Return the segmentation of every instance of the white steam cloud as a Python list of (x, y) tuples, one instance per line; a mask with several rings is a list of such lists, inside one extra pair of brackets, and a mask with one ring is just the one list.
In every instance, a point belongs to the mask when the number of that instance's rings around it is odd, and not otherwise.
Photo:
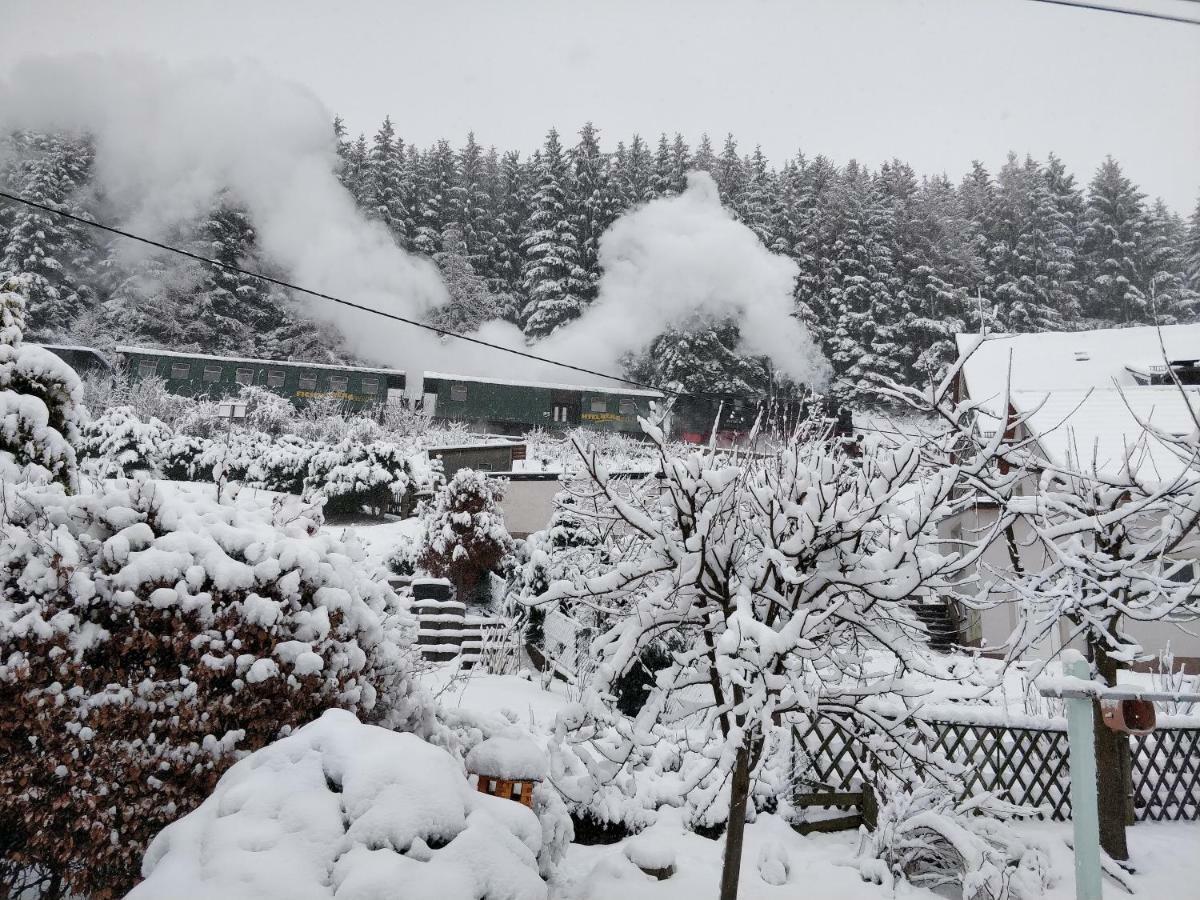
[(806, 329), (793, 316), (793, 285), (799, 269), (791, 259), (769, 252), (754, 233), (722, 207), (716, 184), (706, 172), (692, 172), (683, 195), (652, 201), (619, 218), (601, 238), (599, 257), (604, 272), (596, 302), (585, 314), (537, 346), (540, 353), (591, 368), (604, 368), (627, 353), (640, 353), (666, 328), (691, 321), (733, 319), (739, 325), (741, 352), (770, 357), (777, 369), (802, 382), (820, 386), (828, 379), (828, 365)]
[[(448, 298), (435, 265), (398, 248), (383, 227), (364, 218), (337, 179), (331, 114), (307, 88), (278, 79), (252, 64), (227, 62), (173, 66), (141, 57), (90, 57), (25, 60), (0, 85), (0, 129), (89, 131), (96, 140), (96, 178), (122, 226), (157, 238), (206, 210), (219, 190), (228, 189), (243, 203), (256, 228), (262, 253), (298, 284), (379, 310), (418, 320)], [(769, 356), (779, 370), (810, 384), (823, 383), (828, 367), (807, 332), (790, 314), (794, 263), (768, 252), (751, 232), (721, 207), (714, 183), (707, 175), (695, 174), (683, 196), (650, 202), (619, 219), (601, 241), (602, 278), (598, 301), (581, 318), (530, 349), (517, 328), (503, 322), (486, 323), (477, 337), (599, 371), (619, 373), (622, 356), (641, 351), (663, 328), (699, 318), (733, 318), (739, 323), (744, 351)], [(311, 310), (345, 335), (354, 350), (372, 361), (413, 371), (434, 370), (569, 382), (588, 381), (587, 376), (458, 341), (314, 299)]]

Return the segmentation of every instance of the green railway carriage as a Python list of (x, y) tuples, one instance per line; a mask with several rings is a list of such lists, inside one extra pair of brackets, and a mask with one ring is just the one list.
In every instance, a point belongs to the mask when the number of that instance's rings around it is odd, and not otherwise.
[(95, 349), (85, 346), (43, 343), (36, 345), (53, 353), (62, 359), (81, 376), (90, 375), (96, 375), (103, 376), (112, 374), (112, 367), (104, 356)]
[(268, 389), (301, 405), (313, 400), (329, 398), (343, 402), (348, 408), (357, 409), (381, 403), (403, 401), (406, 375), (401, 370), (333, 365), (305, 362), (217, 356), (124, 346), (116, 349), (130, 377), (135, 380), (151, 377), (164, 378), (168, 390), (177, 394), (215, 399), (236, 395), (244, 385), (254, 385)]
[(596, 430), (640, 435), (638, 417), (648, 414), (651, 402), (662, 402), (664, 395), (656, 391), (631, 389), (562, 385), (426, 372), (423, 387), (424, 406), (436, 418), (455, 419), (468, 422), (485, 431), (498, 434), (522, 434), (534, 427), (558, 430), (581, 426)]

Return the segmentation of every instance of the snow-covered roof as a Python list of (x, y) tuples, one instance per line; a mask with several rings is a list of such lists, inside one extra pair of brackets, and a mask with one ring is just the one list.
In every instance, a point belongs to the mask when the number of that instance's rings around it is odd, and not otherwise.
[(479, 376), (432, 372), (424, 372), (425, 379), (438, 379), (462, 382), (474, 382), (546, 389), (598, 393), (617, 394), (627, 396), (643, 396), (656, 399), (663, 399), (665, 395), (659, 391), (632, 388), (610, 387), (602, 387), (591, 385), (565, 384), (516, 380)]
[(65, 344), (37, 342), (29, 342), (31, 346), (38, 346), (48, 350), (56, 351), (58, 350), (89, 353), (99, 356), (103, 356), (100, 352), (94, 348), (89, 346)]
[(1183, 464), (1174, 449), (1145, 433), (1141, 421), (1168, 433), (1181, 436), (1196, 432), (1196, 416), (1200, 418), (1200, 388), (1186, 388), (1186, 397), (1191, 406), (1190, 411), (1179, 389), (1174, 386), (1135, 386), (1092, 390), (1020, 391), (1011, 394), (1012, 405), (1019, 414), (1028, 414), (1027, 426), (1036, 436), (1041, 450), (1052, 463), (1114, 476), (1123, 465), (1128, 452), (1134, 451), (1130, 460), (1139, 476), (1169, 478), (1179, 474)]
[(997, 411), (1011, 376), (1011, 391), (1052, 391), (1094, 388), (1131, 387), (1145, 381), (1136, 374), (1147, 372), (1150, 366), (1163, 366), (1163, 347), (1168, 360), (1196, 358), (1200, 353), (1200, 324), (1155, 327), (1148, 326), (1069, 332), (1050, 332), (982, 337), (975, 334), (957, 334), (956, 339), (960, 359), (978, 345), (963, 367), (966, 396)]
[(115, 348), (118, 354), (141, 354), (174, 358), (199, 359), (233, 363), (245, 363), (270, 366), (285, 366), (354, 372), (364, 372), (376, 374), (405, 376), (404, 370), (365, 366), (351, 366), (299, 360), (285, 360), (224, 356), (199, 353), (180, 352), (149, 348), (122, 345)]
[[(960, 357), (971, 353), (963, 367), (964, 396), (997, 417), (989, 427), (986, 415), (980, 422), (981, 428), (998, 427), (1006, 388), (1010, 389), (1009, 401), (1018, 414), (1030, 414), (1026, 424), (1050, 462), (1066, 465), (1070, 459), (1075, 465), (1109, 474), (1122, 465), (1127, 449), (1137, 449), (1133, 461), (1141, 476), (1178, 474), (1180, 462), (1170, 448), (1144, 434), (1139, 419), (1172, 434), (1191, 434), (1197, 428), (1177, 387), (1145, 385), (1152, 367), (1164, 367), (1164, 348), (1166, 360), (1193, 359), (1200, 351), (1200, 324), (1156, 327), (1151, 326), (1072, 332), (1050, 332), (986, 337), (966, 333), (955, 336)], [(1186, 388), (1192, 408), (1200, 408), (1200, 388)]]

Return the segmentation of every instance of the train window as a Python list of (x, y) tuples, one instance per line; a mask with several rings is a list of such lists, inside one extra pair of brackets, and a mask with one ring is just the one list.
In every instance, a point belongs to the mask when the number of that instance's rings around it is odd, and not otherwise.
[(348, 376), (342, 375), (330, 375), (330, 387), (332, 391), (339, 392), (346, 392), (348, 389)]
[(638, 411), (635, 401), (626, 399), (622, 399), (620, 402), (619, 411), (622, 416), (629, 416), (636, 415)]
[(238, 384), (245, 385), (252, 385), (254, 380), (254, 374), (252, 369), (248, 368), (238, 368), (235, 375), (235, 379)]
[(316, 390), (317, 384), (317, 378), (315, 373), (302, 373), (299, 377), (299, 390), (312, 391)]
[(607, 399), (592, 399), (590, 403), (590, 408), (592, 413), (602, 413), (607, 411)]
[(362, 393), (369, 395), (374, 395), (379, 393), (379, 378), (372, 376), (364, 376), (361, 381), (362, 385)]
[(157, 363), (153, 360), (141, 360), (138, 364), (138, 375), (142, 378), (146, 378), (155, 376), (157, 372)]
[(187, 363), (172, 363), (170, 373), (171, 379), (189, 379), (191, 376), (191, 366)]
[(451, 401), (467, 401), (467, 389), (466, 385), (459, 384), (451, 385)]
[(271, 388), (280, 388), (284, 387), (285, 381), (285, 373), (281, 370), (269, 370), (267, 376), (267, 385)]
[(215, 365), (205, 365), (203, 371), (203, 381), (209, 383), (219, 382), (222, 374), (222, 367)]

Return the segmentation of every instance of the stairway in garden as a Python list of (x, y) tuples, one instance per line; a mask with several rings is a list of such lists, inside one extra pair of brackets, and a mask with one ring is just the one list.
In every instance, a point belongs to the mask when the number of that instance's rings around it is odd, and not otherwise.
[(928, 643), (931, 649), (944, 653), (952, 652), (959, 641), (959, 626), (955, 612), (948, 603), (917, 603), (910, 606), (917, 617), (928, 637)]

